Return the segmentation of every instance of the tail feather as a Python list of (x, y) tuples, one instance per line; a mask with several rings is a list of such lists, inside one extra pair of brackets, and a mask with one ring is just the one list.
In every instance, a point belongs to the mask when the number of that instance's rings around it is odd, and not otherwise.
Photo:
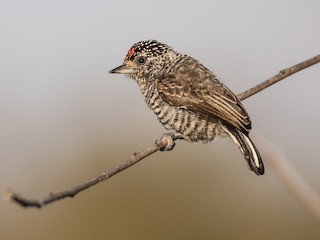
[(264, 174), (264, 167), (262, 159), (257, 149), (254, 144), (249, 137), (248, 134), (246, 134), (237, 129), (232, 126), (224, 126), (226, 131), (236, 144), (242, 153), (250, 169), (256, 173), (257, 175), (261, 175)]

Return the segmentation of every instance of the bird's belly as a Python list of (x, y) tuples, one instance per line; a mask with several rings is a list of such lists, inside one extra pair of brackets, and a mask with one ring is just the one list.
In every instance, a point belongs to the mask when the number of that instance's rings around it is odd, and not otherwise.
[(208, 142), (214, 140), (215, 136), (220, 135), (221, 129), (219, 121), (209, 121), (208, 119), (204, 119), (192, 112), (183, 108), (173, 107), (167, 104), (165, 104), (160, 107), (153, 109), (159, 120), (168, 130), (174, 130), (174, 131), (182, 134), (184, 139), (191, 142), (199, 142), (197, 141)]
[[(184, 108), (170, 105), (163, 100), (155, 89), (149, 89), (148, 94), (144, 94), (146, 102), (150, 108), (157, 116), (159, 120), (168, 130), (172, 130), (178, 133), (182, 134), (184, 139), (191, 142), (199, 142), (197, 141), (208, 142), (214, 140), (217, 135), (224, 134), (219, 120), (214, 118), (206, 119), (191, 111)], [(144, 91), (141, 92), (145, 93)]]

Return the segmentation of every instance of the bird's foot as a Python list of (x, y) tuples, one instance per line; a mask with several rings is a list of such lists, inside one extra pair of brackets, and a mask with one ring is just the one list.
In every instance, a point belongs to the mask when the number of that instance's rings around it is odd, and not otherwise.
[(175, 140), (183, 138), (181, 134), (177, 133), (173, 133), (169, 132), (171, 133), (164, 133), (160, 139), (156, 141), (156, 145), (157, 144), (164, 140), (167, 141), (167, 145), (159, 150), (162, 151), (170, 151), (174, 148), (175, 144)]

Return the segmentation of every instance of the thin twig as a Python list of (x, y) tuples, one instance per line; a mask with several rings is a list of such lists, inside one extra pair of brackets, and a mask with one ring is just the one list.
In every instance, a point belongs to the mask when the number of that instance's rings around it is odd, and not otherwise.
[(166, 139), (162, 139), (156, 143), (152, 146), (140, 152), (135, 153), (125, 162), (121, 164), (115, 168), (103, 173), (100, 175), (88, 181), (71, 188), (67, 190), (56, 193), (51, 193), (47, 196), (41, 199), (29, 199), (24, 197), (9, 189), (5, 193), (5, 198), (9, 199), (23, 207), (33, 207), (40, 208), (46, 205), (59, 200), (69, 197), (73, 197), (84, 190), (93, 186), (103, 181), (105, 181), (129, 167), (137, 163), (143, 159), (156, 152), (166, 147), (168, 143)]
[(288, 68), (282, 70), (276, 75), (253, 87), (248, 90), (247, 90), (242, 93), (237, 95), (240, 100), (243, 100), (257, 93), (274, 84), (295, 73), (311, 66), (315, 64), (320, 62), (320, 54), (316, 56), (311, 58), (307, 60)]
[[(98, 176), (84, 183), (78, 185), (68, 190), (63, 191), (56, 193), (51, 193), (46, 197), (39, 199), (32, 199), (26, 198), (18, 194), (12, 190), (8, 189), (5, 194), (5, 198), (6, 198), (18, 204), (23, 207), (33, 207), (40, 208), (50, 203), (69, 197), (73, 197), (80, 192), (97, 184), (108, 179), (138, 162), (150, 155), (160, 150), (165, 148), (169, 143), (167, 139), (163, 138), (152, 146), (140, 152), (134, 153), (128, 160), (117, 167)], [(278, 74), (256, 86), (238, 95), (239, 99), (243, 100), (281, 80), (316, 63), (320, 62), (320, 54), (308, 60), (291, 67), (283, 70)], [(290, 181), (289, 178), (286, 180)]]

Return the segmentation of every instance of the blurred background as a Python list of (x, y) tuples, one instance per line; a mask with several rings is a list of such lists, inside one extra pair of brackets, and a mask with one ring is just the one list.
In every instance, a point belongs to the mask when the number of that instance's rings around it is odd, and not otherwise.
[[(282, 69), (298, 63), (320, 53), (319, 9), (320, 2), (316, 0), (298, 1), (281, 0), (261, 1), (141, 1), (80, 1), (0, 0), (0, 7), (0, 129), (0, 190), (2, 194), (9, 187), (27, 197), (45, 197), (49, 192), (63, 190), (89, 179), (127, 160), (130, 155), (151, 145), (166, 131), (145, 104), (136, 83), (125, 76), (111, 75), (107, 71), (120, 65), (131, 45), (140, 40), (156, 39), (198, 59), (217, 74), (224, 83), (237, 94), (272, 76)], [(266, 161), (266, 174), (258, 177), (248, 169), (239, 151), (229, 138), (214, 143), (204, 144), (191, 144), (179, 141), (174, 151), (157, 153), (111, 179), (76, 196), (53, 204), (41, 209), (24, 209), (5, 200), (0, 200), (0, 239), (168, 239), (320, 239), (319, 224), (280, 182)], [(253, 121), (252, 137), (260, 149), (259, 136), (263, 136), (283, 151), (290, 161), (316, 191), (320, 192), (319, 158), (320, 112), (319, 107), (320, 67), (319, 63), (243, 101)]]

